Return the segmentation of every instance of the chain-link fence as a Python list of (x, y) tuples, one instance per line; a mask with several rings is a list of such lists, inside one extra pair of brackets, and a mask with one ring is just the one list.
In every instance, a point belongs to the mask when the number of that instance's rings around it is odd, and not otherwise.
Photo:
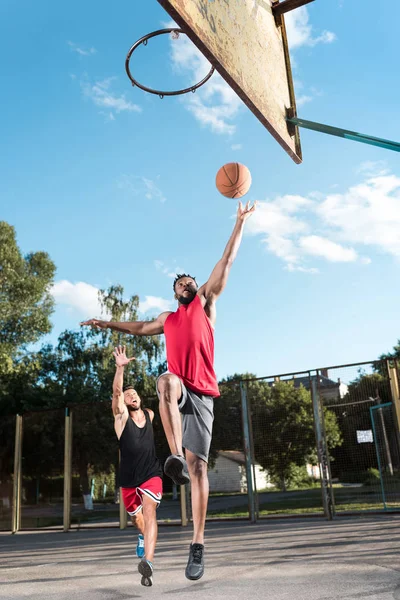
[[(214, 402), (214, 426), (209, 465), (210, 495), (206, 519), (243, 518), (251, 521), (274, 516), (318, 515), (332, 518), (347, 511), (392, 510), (400, 509), (399, 364), (378, 361), (247, 380), (231, 380), (220, 385), (221, 397)], [(110, 403), (95, 403), (1, 419), (0, 484), (0, 525), (3, 530), (52, 526), (63, 528), (102, 525), (124, 526), (127, 520), (124, 508), (120, 505), (118, 476), (119, 454)], [(185, 524), (191, 519), (190, 488), (176, 488), (168, 477), (164, 477), (164, 495), (158, 514), (159, 522)], [(155, 411), (154, 431), (157, 453), (163, 465), (169, 451), (159, 415), (157, 398), (147, 398), (143, 404)]]

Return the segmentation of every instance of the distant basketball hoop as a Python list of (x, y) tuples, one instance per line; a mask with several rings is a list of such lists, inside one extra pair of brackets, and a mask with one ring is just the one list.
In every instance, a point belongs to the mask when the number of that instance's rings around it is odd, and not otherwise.
[(186, 35), (182, 29), (176, 28), (168, 28), (155, 31), (142, 37), (138, 41), (133, 44), (128, 53), (125, 62), (125, 66), (126, 72), (133, 86), (135, 86), (148, 93), (157, 95), (162, 99), (166, 96), (173, 96), (182, 95), (191, 92), (193, 93), (210, 79), (213, 74), (215, 69), (211, 66), (210, 70), (206, 76), (199, 82), (187, 88), (174, 91), (157, 90), (144, 85), (138, 82), (133, 76), (130, 70), (130, 60), (134, 51), (141, 45), (147, 46), (148, 41), (152, 38), (161, 35), (170, 34), (173, 40), (177, 40), (181, 34)]

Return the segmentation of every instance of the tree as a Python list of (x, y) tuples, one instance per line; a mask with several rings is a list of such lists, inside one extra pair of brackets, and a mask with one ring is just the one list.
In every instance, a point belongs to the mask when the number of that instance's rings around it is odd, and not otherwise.
[(56, 268), (47, 253), (39, 251), (23, 256), (17, 244), (14, 227), (5, 222), (0, 222), (0, 416), (0, 438), (3, 442), (0, 446), (0, 474), (10, 471), (9, 466), (12, 462), (13, 435), (14, 431), (10, 429), (10, 423), (15, 421), (4, 416), (17, 413), (22, 409), (21, 399), (33, 387), (37, 374), (39, 365), (36, 354), (28, 351), (29, 345), (37, 343), (41, 337), (51, 331), (50, 316), (53, 310), (53, 301), (50, 290)]
[[(17, 244), (14, 227), (5, 222), (0, 222), (0, 378), (9, 375), (13, 372), (26, 366), (22, 358), (29, 344), (35, 343), (44, 335), (51, 331), (51, 324), (49, 318), (53, 310), (53, 301), (50, 291), (50, 287), (53, 281), (55, 270), (55, 266), (46, 252), (29, 253), (24, 257)], [(1, 391), (4, 393), (4, 379)]]
[[(112, 353), (115, 346), (120, 344), (126, 346), (128, 355), (137, 358), (131, 364), (125, 380), (133, 383), (143, 399), (156, 397), (155, 382), (159, 371), (163, 346), (159, 337), (146, 337), (122, 335), (110, 330), (99, 330), (82, 328), (76, 331), (65, 331), (60, 335), (57, 347), (45, 346), (39, 353), (40, 369), (36, 384), (29, 397), (29, 403), (24, 406), (25, 410), (70, 406), (73, 411), (73, 462), (75, 470), (79, 473), (82, 492), (87, 496), (90, 492), (90, 475), (93, 471), (107, 473), (112, 469), (116, 470), (118, 459), (118, 445), (114, 430), (111, 409), (112, 382), (115, 370), (114, 360)], [(100, 291), (100, 299), (104, 310), (112, 320), (138, 320), (138, 296), (125, 300), (122, 286), (112, 286), (106, 291)]]
[[(265, 381), (257, 381), (248, 383), (251, 400), (255, 456), (259, 463), (279, 485), (282, 490), (286, 490), (293, 475), (293, 466), (302, 467), (308, 462), (316, 463), (316, 445), (314, 429), (312, 401), (310, 392), (302, 386), (295, 388), (292, 382), (276, 382), (272, 385)], [(334, 414), (325, 409), (325, 424), (327, 443), (329, 450), (341, 443), (340, 431)]]

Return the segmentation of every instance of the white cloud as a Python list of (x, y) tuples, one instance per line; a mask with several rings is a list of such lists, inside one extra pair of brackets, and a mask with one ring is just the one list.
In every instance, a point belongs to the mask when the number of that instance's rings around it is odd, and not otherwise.
[(307, 8), (303, 6), (286, 14), (285, 17), (285, 21), (289, 45), (292, 51), (293, 50), (303, 46), (313, 47), (320, 43), (331, 43), (336, 40), (336, 35), (329, 31), (323, 31), (320, 35), (314, 36), (312, 26), (309, 22), (309, 16)]
[(313, 97), (308, 95), (302, 94), (304, 95), (299, 95), (296, 99), (296, 106), (299, 107), (300, 107), (312, 101), (313, 99)]
[(162, 203), (166, 202), (166, 198), (162, 191), (154, 181), (141, 176), (129, 175), (124, 174), (118, 179), (117, 184), (118, 188), (127, 191), (133, 195), (143, 197), (149, 200), (158, 200)]
[(172, 310), (174, 302), (167, 300), (160, 297), (149, 296), (145, 296), (145, 300), (140, 302), (139, 306), (139, 310), (141, 313), (154, 312), (163, 312)]
[[(75, 312), (81, 317), (90, 318), (100, 318), (109, 319), (110, 315), (106, 312), (103, 312), (99, 301), (99, 288), (83, 282), (72, 283), (66, 280), (61, 280), (53, 285), (51, 291), (52, 296), (57, 304), (66, 306), (68, 310)], [(173, 307), (174, 302), (159, 297), (149, 296), (145, 296), (144, 301), (140, 301), (139, 308), (140, 313), (144, 313), (156, 311), (161, 312), (169, 310)]]
[(70, 41), (67, 41), (69, 47), (70, 47), (71, 51), (75, 52), (81, 56), (88, 56), (92, 55), (96, 53), (96, 49), (93, 47), (87, 49), (79, 47), (78, 45)]
[(400, 259), (400, 178), (392, 174), (388, 174), (368, 179), (364, 182), (352, 187), (343, 194), (330, 194), (318, 207), (317, 214), (326, 225), (337, 230), (337, 237), (343, 241), (373, 247)]
[[(235, 132), (236, 128), (232, 122), (237, 115), (242, 104), (238, 96), (222, 78), (218, 73), (214, 72), (212, 77), (205, 86), (198, 89), (195, 94), (188, 94), (181, 99), (185, 107), (202, 125), (210, 128), (214, 133), (231, 135)], [(189, 75), (191, 84), (184, 84), (187, 86), (203, 79), (212, 66), (187, 37), (183, 35), (176, 40), (171, 40), (171, 59), (174, 70), (180, 74)], [(173, 22), (167, 26), (176, 26)]]
[(247, 232), (254, 235), (260, 235), (267, 250), (284, 261), (287, 270), (314, 273), (318, 271), (316, 267), (308, 264), (310, 259), (341, 263), (355, 262), (365, 265), (371, 264), (371, 257), (362, 255), (366, 248), (374, 249), (400, 259), (400, 177), (388, 174), (370, 178), (350, 188), (346, 192), (325, 195), (314, 191), (306, 197), (293, 195), (282, 196), (270, 201), (260, 201), (257, 210), (247, 224)]
[(174, 278), (176, 277), (178, 273), (183, 273), (185, 272), (184, 268), (180, 267), (171, 267), (166, 265), (163, 261), (159, 260), (154, 260), (154, 264), (157, 270), (161, 272), (170, 278)]
[(320, 236), (312, 235), (311, 236), (301, 237), (299, 240), (299, 247), (303, 250), (305, 254), (322, 257), (331, 262), (354, 262), (357, 258), (357, 253), (351, 248), (346, 248), (326, 238)]
[(366, 176), (373, 177), (379, 176), (386, 175), (390, 173), (390, 171), (386, 162), (382, 160), (378, 161), (366, 161), (360, 164), (356, 171), (357, 173), (362, 174)]
[(61, 280), (53, 285), (51, 289), (51, 293), (56, 303), (65, 306), (84, 317), (103, 317), (106, 315), (102, 311), (98, 296), (99, 292), (99, 288), (83, 282), (72, 283), (66, 280)]
[(81, 86), (84, 96), (88, 98), (97, 106), (117, 113), (124, 112), (141, 112), (141, 107), (126, 99), (124, 94), (118, 94), (111, 89), (113, 83), (116, 79), (116, 77), (111, 77), (100, 81), (95, 82), (94, 84), (87, 81), (88, 80), (81, 81)]
[(238, 144), (240, 143), (236, 144), (232, 144), (231, 146), (231, 150), (236, 151), (242, 149), (242, 144)]

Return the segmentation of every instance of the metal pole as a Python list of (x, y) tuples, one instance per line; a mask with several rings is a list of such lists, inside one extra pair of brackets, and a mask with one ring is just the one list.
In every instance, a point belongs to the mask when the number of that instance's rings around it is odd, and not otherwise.
[(67, 407), (65, 410), (65, 434), (64, 457), (64, 495), (63, 518), (63, 531), (65, 532), (69, 531), (71, 524), (71, 508), (72, 486), (72, 412)]
[(185, 527), (188, 525), (187, 507), (186, 496), (186, 486), (181, 484), (180, 489), (180, 501), (181, 521), (181, 525)]
[(15, 436), (14, 462), (13, 485), (12, 516), (12, 532), (13, 534), (19, 531), (21, 527), (21, 508), (22, 476), (22, 447), (23, 425), (23, 417), (20, 415), (16, 415)]
[(313, 406), (314, 422), (317, 446), (321, 482), (323, 506), (325, 515), (328, 520), (332, 520), (335, 515), (334, 503), (329, 464), (328, 451), (326, 444), (326, 440), (323, 419), (323, 411), (321, 404), (317, 382), (319, 375), (318, 370), (316, 376), (311, 378), (311, 393)]
[(387, 360), (386, 363), (390, 384), (392, 399), (395, 411), (396, 418), (397, 432), (400, 433), (400, 391), (398, 374), (396, 366), (391, 366), (389, 360)]
[[(301, 127), (320, 132), (326, 134), (344, 138), (354, 141), (371, 145), (398, 152), (400, 152), (400, 143), (381, 138), (376, 137), (345, 129), (331, 126), (303, 119), (296, 116), (290, 116), (286, 118), (290, 130), (290, 125)], [(295, 133), (295, 129), (293, 127), (293, 134)]]
[(277, 16), (285, 13), (300, 7), (315, 0), (284, 0), (281, 2), (274, 2), (272, 8), (274, 16)]
[(247, 486), (249, 509), (249, 518), (251, 523), (256, 523), (256, 517), (255, 502), (253, 486), (252, 459), (251, 461), (251, 443), (249, 421), (249, 412), (246, 388), (245, 387), (242, 381), (240, 381), (241, 402), (242, 408), (243, 435), (244, 439), (244, 449), (246, 470)]

